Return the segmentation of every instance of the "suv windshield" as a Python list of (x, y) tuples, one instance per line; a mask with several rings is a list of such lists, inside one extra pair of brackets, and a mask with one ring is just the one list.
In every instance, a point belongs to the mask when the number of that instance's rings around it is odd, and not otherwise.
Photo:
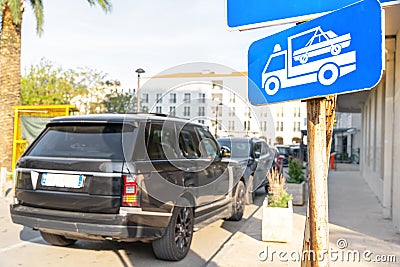
[(277, 147), (278, 150), (281, 155), (289, 155), (290, 153), (290, 148), (288, 147)]
[(68, 125), (54, 125), (47, 128), (45, 132), (39, 140), (29, 152), (27, 156), (58, 157), (64, 157), (71, 158), (75, 157), (82, 158), (102, 158), (118, 160), (124, 160), (124, 152), (122, 148), (122, 142), (126, 140), (133, 140), (134, 127), (130, 125), (114, 124), (90, 124)]

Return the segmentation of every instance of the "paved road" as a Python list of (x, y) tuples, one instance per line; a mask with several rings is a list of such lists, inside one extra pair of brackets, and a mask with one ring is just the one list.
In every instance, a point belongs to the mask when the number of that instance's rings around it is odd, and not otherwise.
[[(239, 222), (229, 222), (221, 220), (207, 226), (201, 229), (195, 233), (190, 252), (186, 258), (178, 263), (174, 262), (166, 262), (155, 259), (152, 251), (151, 244), (138, 243), (120, 243), (108, 241), (99, 242), (85, 241), (79, 241), (71, 247), (58, 247), (52, 246), (43, 241), (38, 232), (12, 223), (9, 214), (9, 199), (0, 199), (0, 267), (27, 266), (32, 267), (41, 266), (105, 266), (122, 267), (131, 266), (199, 266), (213, 265), (212, 262), (222, 248), (233, 236), (259, 208), (257, 205), (251, 205), (246, 207), (245, 218)], [(264, 195), (260, 192), (257, 196), (257, 202), (260, 203)]]

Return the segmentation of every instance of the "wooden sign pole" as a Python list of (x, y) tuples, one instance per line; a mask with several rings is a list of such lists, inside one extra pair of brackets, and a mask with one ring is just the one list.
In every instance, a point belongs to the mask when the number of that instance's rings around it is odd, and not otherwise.
[(328, 172), (328, 166), (331, 146), (334, 118), (334, 113), (336, 102), (336, 94), (323, 98), (307, 100), (307, 132), (308, 140), (307, 144), (308, 148), (309, 198), (307, 210), (306, 226), (304, 235), (303, 250), (305, 256), (302, 262), (302, 266), (322, 267), (329, 266), (329, 260), (327, 252), (329, 248), (328, 200), (327, 178)]

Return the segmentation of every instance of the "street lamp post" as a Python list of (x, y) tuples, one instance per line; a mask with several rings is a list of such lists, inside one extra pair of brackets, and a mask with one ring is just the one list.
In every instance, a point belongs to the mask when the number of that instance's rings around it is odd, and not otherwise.
[(141, 100), (140, 89), (140, 75), (146, 72), (141, 68), (137, 68), (135, 72), (138, 74), (137, 83), (138, 83), (137, 88), (137, 111), (139, 114), (140, 110), (140, 104)]
[(215, 138), (219, 137), (217, 135), (218, 131), (217, 133), (218, 129), (218, 120), (219, 106), (221, 106), (221, 109), (223, 104), (220, 102), (216, 107), (216, 111), (215, 126)]

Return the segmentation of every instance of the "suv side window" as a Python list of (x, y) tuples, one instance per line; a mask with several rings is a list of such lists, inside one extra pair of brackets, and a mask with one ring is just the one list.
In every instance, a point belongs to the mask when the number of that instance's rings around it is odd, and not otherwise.
[(260, 155), (262, 155), (261, 152), (261, 142), (256, 142), (258, 143), (254, 143), (253, 150), (253, 154), (254, 156), (257, 151)]
[(175, 130), (174, 124), (168, 123), (151, 123), (150, 126), (149, 138), (146, 145), (149, 158), (153, 160), (156, 159), (174, 159), (178, 158), (177, 140)]
[(200, 153), (199, 152), (198, 142), (196, 134), (194, 128), (187, 125), (186, 125), (180, 130), (179, 135), (179, 148), (181, 152), (181, 153), (185, 158), (192, 159), (199, 158)]
[(196, 130), (200, 139), (199, 149), (202, 158), (215, 158), (219, 156), (219, 147), (215, 140), (209, 131), (203, 128), (197, 127), (196, 126)]
[(268, 144), (264, 142), (260, 143), (262, 144), (261, 150), (261, 154), (264, 155), (269, 155), (270, 151)]

